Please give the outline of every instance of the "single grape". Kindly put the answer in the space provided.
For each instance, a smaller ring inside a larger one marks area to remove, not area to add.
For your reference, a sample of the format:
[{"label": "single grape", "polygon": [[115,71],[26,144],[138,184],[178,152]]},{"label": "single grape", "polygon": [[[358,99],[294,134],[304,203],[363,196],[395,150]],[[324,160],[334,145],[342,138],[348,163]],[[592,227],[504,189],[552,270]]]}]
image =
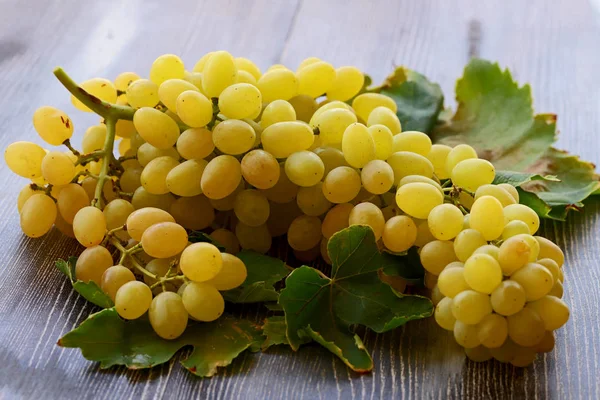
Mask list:
[{"label": "single grape", "polygon": [[303,67],[296,73],[296,75],[298,82],[298,94],[303,95],[307,95],[316,98],[326,93],[333,85],[336,76],[336,72],[333,66],[326,62],[319,61]]},{"label": "single grape", "polygon": [[251,227],[240,222],[238,222],[235,228],[235,233],[243,250],[253,250],[260,253],[266,253],[271,248],[272,240],[272,236],[266,224],[256,227]]},{"label": "single grape", "polygon": [[222,199],[235,191],[242,179],[240,162],[232,156],[228,155],[221,155],[211,160],[204,170],[201,180],[201,187],[204,194],[211,199]]},{"label": "single grape", "polygon": [[176,149],[172,147],[165,149],[159,149],[155,147],[148,143],[144,143],[138,148],[137,153],[137,157],[140,164],[143,168],[147,165],[153,160],[160,157],[168,156],[176,160],[179,160],[179,155]]},{"label": "single grape", "polygon": [[176,147],[177,151],[185,160],[198,159],[203,159],[212,153],[215,147],[212,138],[212,132],[205,128],[192,128],[184,131],[177,140]]},{"label": "single grape", "polygon": [[467,324],[457,320],[454,326],[453,330],[455,339],[458,344],[467,349],[476,347],[480,345],[478,334],[477,325]]},{"label": "single grape", "polygon": [[488,195],[494,197],[499,200],[503,207],[506,207],[512,204],[517,203],[510,193],[509,193],[502,187],[498,185],[490,184],[485,184],[478,187],[475,193],[475,200],[483,196]]},{"label": "single grape", "polygon": [[524,289],[518,282],[511,280],[504,280],[499,286],[495,288],[490,297],[492,308],[497,313],[506,316],[512,315],[520,311],[524,307],[526,300],[526,294]]},{"label": "single grape", "polygon": [[327,98],[330,100],[336,100],[345,101],[349,100],[359,93],[364,84],[364,75],[358,68],[351,66],[344,66],[336,69],[335,77],[331,86],[327,91]]},{"label": "single grape", "polygon": [[448,241],[435,240],[426,244],[421,248],[420,257],[421,263],[425,269],[427,271],[435,275],[439,275],[442,270],[450,263],[457,260],[456,255],[454,252],[453,243]]},{"label": "single grape", "polygon": [[498,260],[499,254],[499,248],[493,245],[485,245],[475,250],[473,254],[485,254],[489,255],[495,259],[496,260]]},{"label": "single grape", "polygon": [[75,268],[75,276],[77,280],[82,281],[86,283],[92,281],[99,285],[101,284],[103,273],[113,265],[113,261],[111,253],[104,247],[100,246],[92,246],[85,249],[78,257]]},{"label": "single grape", "polygon": [[328,212],[323,221],[322,226],[322,233],[325,238],[328,239],[334,234],[339,231],[349,226],[349,217],[351,212],[354,207],[352,204],[346,203],[342,203],[335,206]]},{"label": "single grape", "polygon": [[213,231],[209,236],[220,245],[224,247],[226,252],[232,254],[237,254],[240,250],[240,245],[238,240],[233,232],[227,229],[220,228]]},{"label": "single grape", "polygon": [[167,176],[173,169],[180,165],[179,161],[169,156],[162,156],[154,159],[145,166],[140,177],[141,183],[145,190],[152,194],[156,194],[157,195],[169,193],[169,188],[167,184]]},{"label": "single grape", "polygon": [[[21,213],[21,211],[26,201],[33,195],[38,193],[39,192],[33,189],[32,189],[30,184],[27,184],[27,185],[23,187],[19,193],[17,200],[17,204],[18,212]],[[85,197],[87,203],[87,193]],[[85,195],[85,190],[84,193]]]},{"label": "single grape", "polygon": [[393,135],[396,135],[402,132],[402,127],[400,122],[395,112],[384,106],[379,106],[372,110],[369,115],[367,122],[367,126],[379,125],[383,125],[389,128]]},{"label": "single grape", "polygon": [[67,223],[72,224],[75,216],[79,210],[89,205],[90,201],[86,192],[79,184],[72,183],[65,186],[60,192],[57,199],[57,204],[58,210],[63,218]]},{"label": "single grape", "polygon": [[471,159],[478,159],[475,149],[468,145],[464,144],[456,145],[447,155],[446,160],[446,171],[450,176],[455,166],[460,162],[464,160]]},{"label": "single grape", "polygon": [[157,105],[159,101],[158,90],[158,85],[150,80],[144,79],[140,79],[131,83],[126,90],[127,99],[130,105],[135,108],[149,107],[153,107]]},{"label": "single grape", "polygon": [[178,116],[185,124],[193,128],[198,128],[206,126],[213,119],[213,111],[212,102],[203,94],[193,90],[188,90],[180,93],[176,99],[175,104],[175,109]]},{"label": "single grape", "polygon": [[242,158],[241,165],[241,173],[245,180],[251,185],[259,189],[269,189],[276,185],[280,177],[280,167],[276,159],[269,153],[263,150],[256,149],[249,152]]},{"label": "single grape", "polygon": [[229,118],[237,119],[248,118],[260,112],[262,105],[262,97],[260,92],[254,85],[247,83],[236,83],[224,89],[219,96],[219,100],[218,104],[221,113]]},{"label": "single grape", "polygon": [[177,100],[180,95],[184,92],[188,91],[199,92],[198,88],[191,83],[186,81],[182,79],[169,79],[160,84],[158,91],[159,99],[170,111],[175,112],[177,111]]},{"label": "single grape", "polygon": [[[81,186],[85,191],[88,196],[90,202],[94,199],[95,195],[95,191],[98,183],[97,179],[93,177],[87,177],[81,182]],[[116,195],[114,191],[114,182],[110,179],[106,179],[104,185],[102,193],[105,199],[110,202],[116,198]]]},{"label": "single grape", "polygon": [[366,126],[359,123],[354,123],[349,125],[344,132],[342,140],[342,149],[345,158],[349,165],[356,168],[362,168],[370,161],[375,159],[375,144]]},{"label": "single grape", "polygon": [[536,253],[537,258],[543,259],[544,258],[549,258],[555,261],[559,267],[562,267],[564,263],[564,254],[562,250],[555,244],[551,241],[545,238],[538,236],[533,236],[539,245],[539,250],[537,255]]},{"label": "single grape", "polygon": [[164,54],[155,59],[150,69],[150,80],[160,86],[165,81],[169,79],[182,79],[184,76],[185,67],[183,61],[178,56],[171,54]]},{"label": "single grape", "polygon": [[508,335],[516,344],[528,347],[537,345],[545,337],[545,326],[543,320],[535,311],[528,307],[526,307],[514,314],[507,317],[508,323]]},{"label": "single grape", "polygon": [[492,357],[490,350],[484,346],[477,346],[477,347],[465,349],[465,354],[471,361],[476,362],[484,362],[490,360]]},{"label": "single grape", "polygon": [[180,267],[182,272],[188,279],[199,282],[207,281],[213,278],[218,274],[222,267],[223,262],[221,254],[216,246],[209,243],[200,242],[189,245],[183,252],[180,259]]},{"label": "single grape", "polygon": [[541,318],[544,324],[545,330],[552,331],[560,328],[568,321],[570,312],[568,307],[564,301],[554,296],[549,296],[547,295],[535,301],[529,302],[526,307],[536,312]]},{"label": "single grape", "polygon": [[320,113],[311,119],[311,126],[319,130],[320,137],[324,145],[332,144],[336,145],[342,143],[344,132],[350,125],[357,122],[356,115],[350,110],[343,108],[333,108]]},{"label": "single grape", "polygon": [[350,111],[354,113],[353,108],[346,103],[341,101],[333,101],[329,102],[321,102],[318,107],[318,109],[314,112],[312,117],[310,121],[310,126],[315,126],[315,122],[320,115],[325,112],[329,110],[336,109],[345,109]]},{"label": "single grape", "polygon": [[186,330],[188,319],[188,313],[185,308],[182,299],[178,294],[171,292],[163,292],[156,296],[152,301],[148,311],[148,314],[151,326],[157,335],[164,339],[170,340],[178,338]]},{"label": "single grape", "polygon": [[145,283],[137,281],[130,281],[121,286],[116,292],[115,301],[115,307],[117,312],[122,318],[130,320],[140,318],[149,308],[152,301],[152,293],[149,287]]},{"label": "single grape", "polygon": [[75,175],[75,166],[70,157],[63,153],[56,151],[51,151],[43,158],[41,166],[42,175],[47,182],[56,186],[68,185]]},{"label": "single grape", "polygon": [[214,287],[220,291],[233,289],[241,285],[245,280],[247,276],[247,271],[244,263],[236,256],[226,253],[222,253],[222,267],[217,275],[206,283]]},{"label": "single grape", "polygon": [[554,296],[558,298],[562,298],[564,294],[564,289],[562,284],[560,280],[556,280],[553,287],[551,290],[548,294],[550,296]]},{"label": "single grape", "polygon": [[318,107],[317,103],[314,98],[306,95],[298,95],[289,99],[289,103],[293,106],[296,115],[296,119],[300,121],[309,122],[314,114]]},{"label": "single grape", "polygon": [[390,190],[394,182],[394,177],[392,168],[385,161],[379,160],[372,160],[365,165],[361,171],[361,180],[364,187],[369,193],[376,194],[382,194]]},{"label": "single grape", "polygon": [[[103,210],[107,230],[112,230],[116,228],[124,226],[130,214],[136,211],[131,203],[122,199],[115,199],[108,203]],[[123,240],[128,240],[130,236],[126,231],[121,231],[116,233],[116,236]]]},{"label": "single grape", "polygon": [[214,53],[215,52],[209,52],[205,54],[196,62],[196,63],[193,68],[193,72],[197,73],[201,73],[204,69],[208,60]]},{"label": "single grape", "polygon": [[257,82],[257,86],[261,93],[263,102],[268,103],[279,99],[286,100],[290,99],[298,94],[298,87],[299,83],[294,72],[287,69],[282,68],[268,71],[259,78]]},{"label": "single grape", "polygon": [[551,273],[548,269],[537,263],[529,263],[519,269],[511,275],[511,279],[519,283],[525,290],[527,301],[534,301],[539,299],[548,294],[554,285],[554,281]]},{"label": "single grape", "polygon": [[238,57],[233,60],[238,71],[245,71],[251,74],[255,79],[259,79],[262,74],[260,69],[255,63],[248,59],[243,57]]},{"label": "single grape", "polygon": [[145,252],[149,255],[156,258],[167,258],[172,257],[180,253],[187,246],[188,240],[188,235],[184,228],[179,224],[172,222],[161,222],[148,227],[144,232],[140,242]]},{"label": "single grape", "polygon": [[[202,159],[192,159],[184,162],[171,169],[166,176],[166,188],[172,193],[179,196],[189,197],[196,196],[202,193],[201,182],[201,178],[208,162]],[[155,160],[154,160],[145,168],[148,168]]]},{"label": "single grape", "polygon": [[172,118],[160,111],[149,107],[142,107],[136,111],[133,118],[133,122],[137,131],[144,140],[153,146],[159,149],[166,149],[175,145],[179,136],[179,128],[177,124]]},{"label": "single grape", "polygon": [[504,207],[504,215],[509,221],[518,220],[525,222],[529,227],[531,235],[535,234],[539,228],[540,222],[539,217],[536,212],[527,206],[522,204],[512,204]]},{"label": "single grape", "polygon": [[482,345],[488,348],[498,348],[505,342],[508,336],[508,324],[506,318],[496,314],[489,314],[480,321],[477,326],[478,338]]},{"label": "single grape", "polygon": [[66,140],[71,138],[74,129],[73,124],[69,117],[62,111],[56,108],[49,106],[44,106],[39,108],[34,112],[33,119],[33,124],[35,129],[43,140],[47,143],[55,146],[59,146]]},{"label": "single grape", "polygon": [[489,241],[494,240],[501,236],[505,223],[502,204],[495,198],[491,196],[482,196],[473,203],[470,214],[470,226],[481,233],[485,239]]},{"label": "single grape", "polygon": [[434,237],[439,240],[452,240],[461,232],[463,225],[463,215],[459,208],[451,204],[442,204],[433,208],[427,217],[429,229]]},{"label": "single grape", "polygon": [[266,128],[271,125],[278,122],[292,121],[296,121],[296,112],[294,108],[288,101],[282,100],[275,100],[267,105],[263,111],[260,124],[262,128]]},{"label": "single grape", "polygon": [[331,203],[345,203],[349,202],[357,196],[361,188],[361,178],[357,171],[349,167],[342,166],[335,168],[325,177],[322,189],[325,196]]},{"label": "single grape", "polygon": [[383,233],[385,225],[385,220],[381,211],[377,206],[369,202],[365,202],[356,205],[350,213],[349,218],[349,225],[368,225],[373,231],[375,236],[375,240],[379,240]]},{"label": "single grape", "polygon": [[249,226],[258,226],[264,224],[267,220],[269,216],[269,202],[263,193],[257,190],[249,189],[239,193],[236,198],[234,204],[234,211],[239,220]]},{"label": "single grape", "polygon": [[410,175],[420,175],[428,178],[432,178],[434,169],[433,166],[429,160],[423,156],[419,154],[407,151],[400,151],[392,154],[387,160],[394,172],[395,181],[398,182],[403,178]]},{"label": "single grape", "polygon": [[323,183],[319,181],[316,185],[309,187],[301,187],[298,192],[297,197],[297,204],[304,214],[311,216],[319,216],[324,214],[331,208],[332,204],[325,196],[322,189]]},{"label": "single grape", "polygon": [[452,313],[452,298],[445,297],[436,305],[435,310],[434,317],[436,321],[439,326],[446,330],[453,331],[456,319]]},{"label": "single grape", "polygon": [[342,166],[349,166],[347,163],[341,150],[331,147],[318,147],[312,151],[319,156],[323,162],[325,168],[324,173],[325,177],[329,172],[335,168]]},{"label": "single grape", "polygon": [[434,167],[434,172],[436,176],[440,179],[446,179],[450,177],[450,171],[447,170],[446,165],[447,158],[452,149],[451,147],[445,145],[439,144],[433,144],[428,154],[426,155],[427,159],[431,162]]},{"label": "single grape", "polygon": [[100,286],[103,292],[109,296],[113,302],[115,301],[116,293],[121,286],[128,282],[135,280],[135,277],[131,270],[121,265],[115,265],[117,266],[112,266],[106,269],[103,273],[100,280]]},{"label": "single grape", "polygon": [[417,131],[407,131],[400,134],[396,134],[393,139],[393,152],[406,151],[413,152],[421,155],[427,157],[431,150],[432,146],[431,139],[424,133]]},{"label": "single grape", "polygon": [[222,295],[212,286],[206,283],[200,282],[190,282],[183,291],[182,298],[183,304],[189,315],[197,320],[207,322],[213,321],[219,318],[222,314],[224,310],[224,301]]},{"label": "single grape", "polygon": [[[109,80],[102,78],[92,78],[79,84],[79,87],[89,94],[99,99],[109,103],[115,103],[117,99],[117,91],[113,83]],[[79,110],[87,112],[93,112],[78,99],[75,96],[71,95],[71,102]]]},{"label": "single grape", "polygon": [[507,191],[514,199],[516,203],[519,203],[519,193],[516,188],[516,187],[510,184],[506,183],[502,183],[497,185]]},{"label": "single grape", "polygon": [[295,250],[304,251],[308,250],[318,245],[321,239],[321,223],[320,218],[303,215],[296,218],[289,227],[287,237],[289,245]]},{"label": "single grape", "polygon": [[41,193],[39,194],[34,194],[27,199],[23,205],[20,214],[20,225],[24,234],[30,237],[34,238],[42,236],[50,230],[56,219],[57,215],[57,207],[53,200],[47,195]]},{"label": "single grape", "polygon": [[104,215],[100,209],[92,206],[87,206],[80,209],[76,214],[73,220],[73,228],[75,236],[79,243],[86,247],[90,247],[100,244],[104,238],[106,231],[106,221]]},{"label": "single grape", "polygon": [[169,212],[174,217],[176,222],[184,227],[184,228],[192,230],[201,230],[210,226],[215,219],[215,211],[208,198],[202,194],[197,196],[189,197],[181,197],[174,201],[170,207]]},{"label": "single grape", "polygon": [[495,175],[495,168],[489,161],[481,159],[468,159],[459,162],[451,172],[451,178],[454,185],[472,191],[476,191],[479,187],[493,182]]},{"label": "single grape", "polygon": [[531,235],[527,234],[519,234],[512,237],[517,238],[518,238],[522,239],[526,241],[530,247],[529,261],[534,262],[539,258],[540,248],[539,242]]},{"label": "single grape", "polygon": [[[438,278],[438,287],[441,293],[448,298],[453,299],[457,294],[472,288],[467,283],[465,279],[464,268],[460,267],[455,267],[449,268],[448,266],[442,270]],[[452,263],[448,265],[455,264]]]},{"label": "single grape", "polygon": [[509,276],[523,266],[528,263],[531,251],[531,248],[526,240],[521,237],[516,236],[508,239],[503,242],[499,249],[498,260],[502,268],[503,274]]},{"label": "single grape", "polygon": [[173,203],[176,199],[169,193],[161,195],[157,195],[147,192],[144,188],[140,186],[135,191],[131,202],[136,210],[143,208],[149,207],[158,208],[163,210],[168,211]]},{"label": "single grape", "polygon": [[391,130],[387,126],[379,124],[369,125],[368,130],[374,142],[375,146],[375,158],[379,160],[387,160],[393,152],[393,147],[394,141],[393,136]]},{"label": "single grape", "polygon": [[471,325],[478,324],[483,318],[492,313],[492,307],[490,302],[490,298],[488,295],[472,290],[466,290],[459,293],[453,298],[452,311],[455,318],[462,323]]},{"label": "single grape", "polygon": [[383,230],[382,237],[385,247],[394,252],[404,252],[414,245],[417,239],[418,234],[418,230],[416,225],[410,217],[401,215],[403,216],[394,216],[388,219]]},{"label": "single grape", "polygon": [[410,175],[403,177],[398,183],[398,187],[400,187],[406,184],[416,182],[421,182],[429,184],[434,186],[435,187],[443,194],[443,190],[439,183],[430,178],[424,177],[426,176],[416,175]]},{"label": "single grape", "polygon": [[125,91],[129,86],[129,85],[135,81],[140,79],[140,76],[134,72],[124,72],[122,73],[121,73],[115,78],[114,83],[116,89],[120,91]]},{"label": "single grape", "polygon": [[474,254],[465,262],[464,273],[465,280],[470,287],[477,291],[488,294],[491,294],[494,290],[502,281],[502,270],[498,262],[491,256],[484,254]]},{"label": "single grape", "polygon": [[210,98],[219,97],[225,89],[235,83],[237,70],[233,57],[227,51],[216,51],[207,60],[202,72],[203,76],[202,82],[203,92]]},{"label": "single grape", "polygon": [[261,140],[264,150],[270,153],[277,158],[285,158],[294,153],[299,151],[306,150],[311,147],[314,141],[314,135],[310,127],[305,123],[298,121],[289,121],[276,123],[266,128],[262,133]]},{"label": "single grape", "polygon": [[454,241],[454,249],[458,259],[463,262],[467,261],[468,258],[479,248],[488,244],[482,234],[478,231],[473,229],[468,228],[461,231],[456,237]]},{"label": "single grape", "polygon": [[513,220],[506,224],[503,231],[502,236],[502,240],[506,240],[514,236],[521,234],[529,234],[530,232],[528,225],[524,222],[519,220]]},{"label": "single grape", "polygon": [[300,151],[292,154],[285,160],[285,172],[289,179],[295,184],[302,187],[308,187],[316,185],[322,178],[324,174],[324,163],[315,153],[308,151]]},{"label": "single grape", "polygon": [[375,93],[364,93],[355,97],[352,102],[352,107],[355,111],[358,117],[360,117],[363,121],[367,121],[371,111],[380,106],[387,107],[395,113],[397,112],[397,106],[393,99],[387,96],[381,94]]},{"label": "single grape", "polygon": [[555,283],[560,280],[561,270],[557,263],[553,260],[549,258],[544,258],[546,259],[539,259],[535,262],[547,268],[548,270],[552,275]]},{"label": "single grape", "polygon": [[443,202],[444,198],[442,194],[436,187],[427,183],[417,182],[409,183],[399,187],[396,193],[396,202],[399,208],[410,216],[421,219],[426,219],[433,208],[444,203]]},{"label": "single grape", "polygon": [[551,352],[554,348],[555,344],[555,340],[554,333],[551,331],[546,331],[546,332],[543,339],[535,347],[535,351],[538,352],[546,353]]}]

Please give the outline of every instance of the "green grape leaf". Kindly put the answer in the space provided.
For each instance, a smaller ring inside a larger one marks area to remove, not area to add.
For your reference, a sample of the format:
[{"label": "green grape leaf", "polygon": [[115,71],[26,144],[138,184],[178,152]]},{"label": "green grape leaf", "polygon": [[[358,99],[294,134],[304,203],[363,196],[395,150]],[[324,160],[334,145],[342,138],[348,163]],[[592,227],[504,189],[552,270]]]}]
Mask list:
[{"label": "green grape leaf", "polygon": [[189,345],[194,347],[189,357],[181,361],[182,365],[197,376],[206,377],[212,376],[217,372],[217,368],[228,365],[245,350],[258,351],[264,339],[259,326],[247,320],[225,315],[211,323],[196,323],[191,321],[183,335],[174,340],[165,340],[156,335],[148,321],[143,319],[127,321],[120,318],[113,307],[91,315],[75,329],[64,336],[57,342],[59,346],[70,348],[79,348],[86,359],[99,362],[102,369],[117,365],[123,365],[131,369],[149,368],[167,362],[182,348]]},{"label": "green grape leaf", "polygon": [[225,247],[220,244],[207,234],[203,232],[199,231],[192,231],[188,236],[188,241],[192,243],[201,242],[205,242],[210,243],[214,245],[222,252],[226,251]]},{"label": "green grape leaf", "polygon": [[68,277],[75,291],[82,295],[85,299],[98,306],[104,308],[110,308],[114,305],[110,297],[104,293],[96,283],[92,281],[88,282],[88,283],[75,279],[75,266],[77,261],[77,257],[70,257],[67,261],[60,259],[56,261],[56,267],[64,274]]},{"label": "green grape leaf", "polygon": [[388,76],[381,86],[369,89],[368,92],[375,92],[384,94],[392,98],[397,103],[397,115],[401,122],[403,131],[417,130],[428,133],[432,131],[443,108],[443,94],[439,85],[431,82],[424,76],[412,70],[403,67],[399,67],[389,76]]},{"label": "green grape leaf", "polygon": [[395,262],[394,257],[384,253],[379,252],[372,229],[366,226],[355,225],[345,229],[332,236],[328,244],[328,252],[332,262],[332,278],[327,277],[314,268],[303,266],[292,271],[285,281],[286,287],[281,291],[279,302],[284,308],[287,331],[286,335],[291,346],[295,351],[308,338],[318,342],[336,355],[353,370],[362,372],[371,370],[373,366],[372,360],[359,337],[350,331],[353,325],[363,325],[377,332],[385,332],[412,320],[424,318],[432,315],[433,307],[430,300],[422,296],[396,295],[390,287],[379,279],[378,272],[385,269],[390,269],[389,264]]},{"label": "green grape leaf", "polygon": [[513,186],[517,187],[533,181],[541,180],[555,182],[561,182],[556,176],[550,175],[541,176],[540,174],[523,172],[508,171],[504,171],[500,170],[502,171],[497,171],[494,179],[493,184],[507,183]]},{"label": "green grape leaf", "polygon": [[[266,319],[263,328],[263,335],[265,336],[265,340],[261,347],[263,351],[270,347],[276,345],[290,345],[286,333],[287,329],[285,320],[285,316],[273,316]],[[307,338],[302,338],[302,343],[306,343],[310,342],[310,338],[306,337]]]},{"label": "green grape leaf", "polygon": [[288,275],[289,271],[285,264],[282,260],[251,251],[244,250],[236,255],[245,263],[248,274],[246,279],[240,287],[228,291],[222,292],[225,300],[235,303],[275,302],[278,300],[279,294],[273,285],[280,281]]},{"label": "green grape leaf", "polygon": [[412,247],[402,256],[385,252],[383,255],[386,262],[382,268],[382,272],[389,276],[398,276],[414,284],[422,283],[424,277],[425,271],[420,261],[417,247]]}]

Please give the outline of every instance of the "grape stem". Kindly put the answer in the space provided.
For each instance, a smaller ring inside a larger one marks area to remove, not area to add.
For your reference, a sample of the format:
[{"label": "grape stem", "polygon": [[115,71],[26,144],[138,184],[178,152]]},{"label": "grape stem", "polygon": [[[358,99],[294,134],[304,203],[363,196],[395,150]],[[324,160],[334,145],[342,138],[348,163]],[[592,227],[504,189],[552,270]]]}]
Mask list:
[{"label": "grape stem", "polygon": [[104,185],[109,171],[111,158],[114,157],[113,152],[115,133],[116,118],[112,116],[105,119],[105,123],[107,128],[107,134],[104,145],[101,170],[95,190],[95,195],[92,201],[92,205],[102,210],[103,196],[102,198]]},{"label": "grape stem", "polygon": [[103,157],[105,152],[103,150],[99,150],[88,154],[83,155],[79,155],[78,159],[75,164],[76,166],[79,165],[84,165],[91,161],[97,161]]},{"label": "grape stem", "polygon": [[80,156],[80,153],[74,148],[72,146],[69,139],[66,139],[63,143],[73,154],[74,155],[78,157]]}]

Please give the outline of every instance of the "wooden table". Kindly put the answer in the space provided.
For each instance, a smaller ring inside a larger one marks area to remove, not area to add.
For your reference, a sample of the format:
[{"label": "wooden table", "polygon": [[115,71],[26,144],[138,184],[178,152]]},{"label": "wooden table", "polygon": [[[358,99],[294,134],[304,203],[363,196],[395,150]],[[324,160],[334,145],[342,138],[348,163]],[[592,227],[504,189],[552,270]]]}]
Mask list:
[{"label": "wooden table", "polygon": [[[205,52],[221,48],[256,61],[263,68],[276,62],[295,68],[304,57],[318,56],[338,65],[355,64],[380,81],[397,65],[407,65],[441,84],[451,105],[455,81],[471,55],[496,60],[511,69],[519,82],[531,82],[537,112],[556,112],[561,133],[557,145],[596,163],[600,162],[600,1],[571,0],[439,1],[389,0],[385,1],[321,0],[134,1],[0,0],[0,142],[2,149],[15,140],[37,140],[30,119],[36,107],[51,103],[73,115],[78,137],[97,117],[74,112],[67,94],[50,73],[59,64],[77,80],[98,76],[112,78],[125,69],[147,74],[153,58],[164,53],[178,53],[190,67]],[[366,376],[352,373],[336,358],[318,345],[307,346],[294,355],[288,348],[274,348],[265,353],[245,354],[211,380],[196,378],[179,366],[177,359],[151,370],[129,371],[120,367],[101,372],[96,364],[86,361],[77,350],[60,348],[54,344],[59,337],[79,324],[93,309],[80,298],[54,266],[55,259],[80,252],[77,244],[54,231],[40,240],[30,240],[20,233],[16,203],[17,193],[26,183],[2,166],[0,180],[0,399],[27,398],[59,399],[72,398],[232,398],[236,399],[355,398],[600,398],[600,310],[600,253],[600,202],[588,200],[584,213],[570,215],[567,223],[545,223],[542,233],[557,241],[567,254],[565,299],[573,309],[569,323],[558,332],[556,351],[540,357],[531,368],[517,369],[497,363],[476,364],[466,361],[456,343],[431,320],[416,322],[388,334],[366,333],[365,344],[372,350],[376,369]],[[254,308],[247,309],[251,318],[263,318]]]}]

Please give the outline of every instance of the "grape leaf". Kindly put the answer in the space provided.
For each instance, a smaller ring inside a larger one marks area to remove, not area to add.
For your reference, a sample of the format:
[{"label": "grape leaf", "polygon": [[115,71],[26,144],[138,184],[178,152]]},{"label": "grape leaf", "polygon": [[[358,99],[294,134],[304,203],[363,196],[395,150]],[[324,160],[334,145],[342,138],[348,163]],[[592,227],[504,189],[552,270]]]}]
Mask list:
[{"label": "grape leaf", "polygon": [[432,314],[433,308],[431,301],[425,297],[415,296],[397,296],[388,285],[380,281],[377,271],[390,268],[388,264],[397,262],[396,257],[379,252],[371,227],[355,225],[338,232],[328,242],[328,252],[332,261],[332,278],[327,277],[314,268],[303,266],[292,271],[285,281],[286,287],[281,291],[279,302],[284,308],[287,331],[286,335],[291,346],[295,351],[308,338],[315,340],[335,354],[353,370],[363,372],[371,370],[373,366],[372,360],[359,337],[350,331],[352,325],[363,325],[377,332],[384,332],[397,327],[411,320],[428,317]]},{"label": "grape leaf", "polygon": [[131,369],[149,368],[167,362],[183,347],[190,345],[194,348],[189,357],[182,361],[182,365],[197,376],[208,377],[215,374],[218,367],[227,366],[240,354],[245,350],[258,351],[264,338],[259,327],[250,321],[226,315],[211,323],[195,323],[191,321],[183,335],[174,340],[164,340],[155,334],[148,321],[143,319],[127,321],[120,318],[113,307],[91,315],[78,327],[61,338],[58,342],[59,346],[70,348],[79,348],[86,359],[99,362],[102,369],[117,365],[123,365]]},{"label": "grape leaf", "polygon": [[517,187],[533,181],[543,180],[548,181],[557,182],[561,182],[556,176],[550,175],[541,176],[540,174],[523,172],[507,171],[500,171],[496,171],[496,172],[493,184],[507,183],[513,186]]},{"label": "grape leaf", "polygon": [[[263,328],[263,335],[265,336],[265,340],[261,347],[263,351],[270,347],[274,345],[289,345],[286,333],[287,329],[284,316],[273,316],[266,319]],[[310,338],[307,337],[302,339],[302,343],[306,343],[310,342]]]},{"label": "grape leaf", "polygon": [[87,283],[79,280],[75,280],[75,266],[77,261],[77,257],[70,257],[67,261],[60,259],[56,261],[56,267],[64,274],[68,277],[74,289],[87,300],[100,307],[105,308],[113,307],[113,303],[109,296],[105,294],[95,282],[91,281]]},{"label": "grape leaf", "polygon": [[417,247],[411,247],[403,256],[387,253],[386,259],[389,260],[382,269],[385,274],[391,276],[398,276],[414,284],[421,284],[424,277],[425,271],[420,261],[420,258]]},{"label": "grape leaf", "polygon": [[278,301],[279,293],[274,289],[274,284],[280,281],[288,275],[289,271],[284,262],[278,259],[255,252],[244,250],[236,255],[245,263],[248,274],[246,279],[242,285],[234,289],[222,293],[224,297],[228,302],[239,303],[274,302]]}]

